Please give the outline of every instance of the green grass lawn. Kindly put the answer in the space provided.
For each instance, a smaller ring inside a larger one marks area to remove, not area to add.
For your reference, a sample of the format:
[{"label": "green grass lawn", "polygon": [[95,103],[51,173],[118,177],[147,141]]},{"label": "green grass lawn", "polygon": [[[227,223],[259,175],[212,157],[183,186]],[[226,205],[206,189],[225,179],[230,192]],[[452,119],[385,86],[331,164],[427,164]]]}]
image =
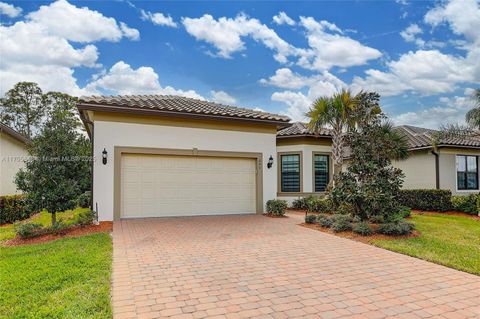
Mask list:
[{"label": "green grass lawn", "polygon": [[407,239],[385,240],[374,240],[373,244],[383,248],[419,258],[478,275],[480,275],[480,221],[468,217],[436,214],[437,215],[420,215],[414,214],[412,220],[415,224],[417,230],[421,232],[420,237]]},{"label": "green grass lawn", "polygon": [[0,247],[0,318],[111,318],[110,293],[110,281],[112,253],[112,245],[110,235],[106,233],[100,233],[74,238],[67,238],[42,244],[12,247]]},{"label": "green grass lawn", "polygon": [[[51,214],[45,211],[43,211],[23,222],[30,222],[37,223],[41,224],[45,226],[51,226]],[[88,208],[77,208],[73,210],[68,210],[64,212],[57,213],[57,220],[62,219],[68,223],[73,220],[76,216],[82,212],[90,210]],[[8,224],[0,227],[0,241],[11,239],[15,237],[14,227],[13,224]]]}]

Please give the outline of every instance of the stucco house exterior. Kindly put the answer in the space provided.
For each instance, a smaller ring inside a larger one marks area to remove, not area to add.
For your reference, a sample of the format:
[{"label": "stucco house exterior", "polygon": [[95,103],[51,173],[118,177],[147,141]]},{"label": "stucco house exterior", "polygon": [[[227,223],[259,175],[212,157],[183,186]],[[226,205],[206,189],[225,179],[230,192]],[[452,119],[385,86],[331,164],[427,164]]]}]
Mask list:
[{"label": "stucco house exterior", "polygon": [[27,155],[28,157],[27,146],[30,142],[30,140],[8,126],[0,122],[0,196],[7,195],[11,195],[19,193],[14,182],[15,176],[20,169],[24,167],[24,163],[22,159]]},{"label": "stucco house exterior", "polygon": [[[331,136],[329,129],[324,129],[316,135],[302,122],[291,123],[287,116],[262,112],[183,97],[151,95],[147,96],[94,96],[81,98],[78,107],[83,121],[92,140],[95,159],[93,163],[93,202],[101,220],[112,220],[124,218],[263,213],[267,200],[277,198],[289,201],[311,194],[322,194],[332,177]],[[408,139],[411,155],[408,160],[393,163],[405,171],[405,188],[442,188],[451,189],[453,193],[478,192],[478,157],[480,153],[480,140],[449,140],[438,144],[436,155],[432,153],[431,139],[425,129],[404,126],[396,128]]]}]

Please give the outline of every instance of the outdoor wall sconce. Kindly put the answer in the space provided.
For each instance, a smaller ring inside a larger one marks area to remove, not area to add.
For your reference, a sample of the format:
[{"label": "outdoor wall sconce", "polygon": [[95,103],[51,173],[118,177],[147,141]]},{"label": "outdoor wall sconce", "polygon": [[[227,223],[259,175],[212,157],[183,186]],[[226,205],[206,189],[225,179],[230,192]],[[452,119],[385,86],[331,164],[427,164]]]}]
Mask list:
[{"label": "outdoor wall sconce", "polygon": [[274,157],[270,156],[267,164],[267,168],[270,169],[272,167],[273,163],[273,158]]},{"label": "outdoor wall sconce", "polygon": [[107,163],[107,154],[108,154],[105,148],[104,149],[102,153],[102,161],[103,165],[106,165]]}]

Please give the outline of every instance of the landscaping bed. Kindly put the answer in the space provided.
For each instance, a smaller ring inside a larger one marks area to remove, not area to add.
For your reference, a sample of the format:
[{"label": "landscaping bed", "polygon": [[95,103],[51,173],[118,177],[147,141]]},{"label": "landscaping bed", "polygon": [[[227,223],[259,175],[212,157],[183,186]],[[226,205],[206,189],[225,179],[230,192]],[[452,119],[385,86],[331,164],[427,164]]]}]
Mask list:
[{"label": "landscaping bed", "polygon": [[[382,234],[374,233],[371,235],[365,236],[357,234],[350,230],[338,232],[334,232],[331,228],[322,227],[317,224],[313,224],[301,223],[300,225],[304,227],[320,231],[326,233],[349,239],[351,239],[366,243],[371,243],[375,240],[392,240],[399,239],[412,238],[420,236],[420,232],[414,230],[411,234],[407,235],[401,235],[389,236]],[[369,224],[374,230],[379,226],[374,224]]]},{"label": "landscaping bed", "polygon": [[46,234],[31,238],[24,238],[16,237],[2,242],[2,245],[7,246],[18,246],[23,245],[43,243],[64,238],[75,237],[83,236],[84,235],[102,232],[112,232],[113,222],[100,222],[99,225],[77,226],[71,226],[63,230],[61,234]]}]

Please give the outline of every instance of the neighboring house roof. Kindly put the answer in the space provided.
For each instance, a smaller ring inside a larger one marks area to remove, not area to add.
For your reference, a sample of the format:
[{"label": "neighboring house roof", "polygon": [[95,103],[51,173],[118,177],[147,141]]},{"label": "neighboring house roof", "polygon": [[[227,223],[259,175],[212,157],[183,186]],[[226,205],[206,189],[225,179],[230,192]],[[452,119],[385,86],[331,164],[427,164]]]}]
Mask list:
[{"label": "neighboring house roof", "polygon": [[6,125],[7,124],[0,123],[0,132],[7,134],[13,138],[25,144],[30,144],[31,142],[32,141],[20,133]]},{"label": "neighboring house roof", "polygon": [[261,122],[274,124],[283,126],[291,120],[286,116],[237,107],[201,100],[179,96],[163,95],[121,95],[119,96],[97,96],[81,97],[78,106],[79,109],[99,111],[135,113],[146,114],[159,114],[173,116],[184,116],[202,118],[224,119]]},{"label": "neighboring house roof", "polygon": [[[424,128],[407,125],[403,125],[395,127],[398,132],[406,138],[410,150],[433,147],[432,146],[434,134],[439,131]],[[439,146],[463,147],[472,148],[480,148],[480,138],[475,136],[469,137],[460,137],[448,136],[446,137],[441,137],[437,144]]]},{"label": "neighboring house roof", "polygon": [[311,137],[316,137],[320,136],[325,137],[331,137],[332,135],[331,130],[327,128],[321,128],[317,135],[313,130],[309,129],[306,123],[300,122],[295,122],[290,126],[280,130],[277,133],[277,137]]}]

